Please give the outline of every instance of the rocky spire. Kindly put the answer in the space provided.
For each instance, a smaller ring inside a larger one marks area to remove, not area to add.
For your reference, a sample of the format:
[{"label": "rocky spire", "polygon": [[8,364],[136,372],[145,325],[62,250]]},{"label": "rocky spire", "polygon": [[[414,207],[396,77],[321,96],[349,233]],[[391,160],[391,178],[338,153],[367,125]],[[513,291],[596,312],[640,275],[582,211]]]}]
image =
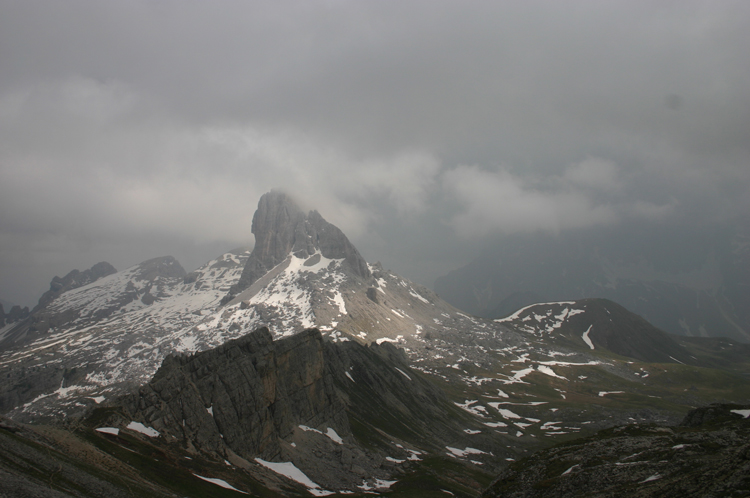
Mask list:
[{"label": "rocky spire", "polygon": [[342,259],[351,272],[362,278],[370,278],[370,272],[366,262],[340,229],[329,223],[315,210],[305,214],[293,200],[285,192],[274,190],[262,195],[253,218],[251,230],[255,237],[255,246],[245,266],[239,282],[231,288],[230,293],[223,302],[227,302],[288,257],[290,253],[303,259],[314,254],[319,250],[324,257],[331,259]]}]

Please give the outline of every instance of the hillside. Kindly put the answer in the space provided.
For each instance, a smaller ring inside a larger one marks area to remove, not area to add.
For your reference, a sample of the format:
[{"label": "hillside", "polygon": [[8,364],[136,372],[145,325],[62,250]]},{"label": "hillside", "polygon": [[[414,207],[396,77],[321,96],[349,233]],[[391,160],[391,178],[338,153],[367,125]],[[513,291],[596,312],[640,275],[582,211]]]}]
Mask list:
[{"label": "hillside", "polygon": [[669,427],[631,425],[602,431],[595,435],[542,451],[512,465],[502,473],[481,497],[488,498],[512,496],[517,497],[618,496],[659,497],[746,496],[750,491],[750,423],[748,406],[728,405],[715,405],[692,410],[679,426]]},{"label": "hillside", "polygon": [[500,318],[524,306],[541,302],[604,298],[615,301],[667,333],[695,337],[727,337],[739,342],[750,342],[750,269],[750,226],[746,221],[730,228],[716,227],[711,237],[679,235],[671,232],[630,227],[632,240],[624,241],[616,231],[584,231],[557,235],[539,234],[508,236],[489,244],[473,261],[438,278],[435,283],[435,291],[449,303],[478,316]]}]

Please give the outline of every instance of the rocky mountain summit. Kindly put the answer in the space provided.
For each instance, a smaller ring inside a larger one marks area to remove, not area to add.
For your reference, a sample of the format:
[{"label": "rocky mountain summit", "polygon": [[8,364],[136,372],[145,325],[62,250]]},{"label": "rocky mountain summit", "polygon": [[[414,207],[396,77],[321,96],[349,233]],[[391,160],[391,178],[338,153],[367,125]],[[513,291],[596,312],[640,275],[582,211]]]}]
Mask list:
[{"label": "rocky mountain summit", "polygon": [[[371,277],[368,266],[357,250],[337,227],[329,223],[315,210],[305,214],[285,192],[273,191],[262,196],[253,218],[251,231],[255,237],[255,245],[239,280],[230,290],[230,294],[225,299],[226,303],[240,292],[246,289],[286,259],[290,254],[299,259],[305,260],[316,255],[331,260],[341,260],[353,274],[363,279]],[[310,261],[309,266],[318,262]]]},{"label": "rocky mountain summit", "polygon": [[10,306],[7,313],[5,312],[5,308],[0,302],[0,339],[4,334],[3,330],[7,325],[9,328],[16,323],[29,317],[30,311],[27,307],[22,307],[18,305],[14,305]]},{"label": "rocky mountain summit", "polygon": [[38,309],[42,308],[66,291],[78,288],[117,272],[117,270],[110,264],[106,262],[101,262],[96,264],[89,269],[83,271],[73,270],[62,278],[55,276],[50,283],[50,289],[42,295],[34,311]]},{"label": "rocky mountain summit", "polygon": [[[0,345],[0,371],[8,372],[0,383],[0,411],[16,410],[16,417],[59,416],[63,405],[69,413],[147,381],[155,372],[163,358],[171,352],[202,351],[216,346],[265,325],[277,339],[316,326],[326,334],[353,336],[359,341],[394,340],[430,327],[440,314],[457,312],[426,289],[383,270],[379,265],[368,265],[339,229],[328,223],[315,211],[304,214],[288,196],[274,191],[262,197],[252,226],[258,240],[253,252],[228,253],[187,275],[174,257],[156,258],[73,289],[71,282],[83,283],[87,280],[72,272],[69,285],[54,280],[55,293],[49,294],[26,321],[5,329]],[[226,295],[244,288],[227,303]],[[100,275],[99,266],[84,275]]]},{"label": "rocky mountain summit", "polygon": [[247,256],[245,251],[225,254],[188,275],[173,257],[155,258],[125,270],[102,277],[83,286],[65,291],[53,300],[36,308],[29,318],[6,328],[0,348],[0,412],[6,413],[12,409],[34,413],[45,413],[53,417],[84,410],[117,392],[136,386],[150,379],[164,356],[170,352],[187,350],[178,331],[200,321],[216,307],[231,285],[238,279]]},{"label": "rocky mountain summit", "polygon": [[[253,252],[228,253],[187,275],[173,257],[156,258],[75,289],[69,289],[36,311],[24,324],[6,330],[0,346],[0,411],[29,421],[37,417],[70,414],[150,380],[167,353],[205,351],[266,325],[275,338],[293,335],[309,327],[317,327],[333,340],[396,341],[438,329],[439,317],[458,313],[427,289],[382,269],[378,264],[368,265],[342,233],[315,212],[304,214],[289,197],[273,191],[262,198],[252,226],[259,241]],[[246,285],[250,285],[227,303],[226,295]],[[259,268],[271,268],[258,279]]]}]

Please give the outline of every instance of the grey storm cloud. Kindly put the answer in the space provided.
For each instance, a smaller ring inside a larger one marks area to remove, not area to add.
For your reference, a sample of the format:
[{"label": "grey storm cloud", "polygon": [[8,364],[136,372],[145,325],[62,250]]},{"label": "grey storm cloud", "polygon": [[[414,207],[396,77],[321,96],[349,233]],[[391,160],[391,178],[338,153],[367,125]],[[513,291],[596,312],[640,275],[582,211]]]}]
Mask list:
[{"label": "grey storm cloud", "polygon": [[577,229],[631,223],[702,225],[729,221],[750,214],[750,57],[750,5],[746,2],[629,2],[267,1],[0,1],[0,298],[31,305],[53,276],[106,259],[120,269],[157,255],[174,254],[189,270],[225,250],[253,243],[249,225],[259,196],[280,186],[342,228],[366,256],[425,284],[468,260],[484,238],[496,234]]}]

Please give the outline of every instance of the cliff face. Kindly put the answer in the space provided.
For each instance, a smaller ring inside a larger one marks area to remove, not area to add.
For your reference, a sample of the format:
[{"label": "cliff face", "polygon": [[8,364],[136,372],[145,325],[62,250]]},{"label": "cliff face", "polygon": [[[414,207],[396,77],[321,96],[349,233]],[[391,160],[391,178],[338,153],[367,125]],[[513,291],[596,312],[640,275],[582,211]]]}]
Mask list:
[{"label": "cliff face", "polygon": [[[419,460],[424,451],[443,453],[445,444],[463,448],[471,444],[488,450],[474,458],[494,469],[506,450],[489,436],[478,434],[481,426],[447,400],[444,393],[409,368],[406,356],[390,344],[364,346],[351,341],[336,344],[324,340],[318,329],[309,329],[290,337],[273,341],[268,328],[262,328],[214,349],[190,356],[170,356],[165,359],[152,381],[119,401],[128,419],[108,422],[120,426],[133,419],[155,429],[169,442],[175,442],[192,452],[220,461],[224,459],[239,467],[250,469],[256,459],[275,462],[291,462],[314,482],[330,489],[350,489],[392,477]],[[474,427],[474,435],[467,435],[465,427]]]},{"label": "cliff face", "polygon": [[322,256],[331,259],[343,259],[348,268],[356,275],[362,278],[370,278],[370,272],[366,262],[340,229],[329,223],[315,210],[305,214],[288,195],[279,191],[272,191],[262,196],[253,218],[251,231],[255,237],[255,245],[252,253],[246,264],[239,282],[231,288],[227,301],[233,296],[247,288],[291,254],[299,258],[306,258],[320,251]]},{"label": "cliff face", "polygon": [[258,457],[269,459],[278,458],[282,451],[281,440],[290,435],[300,426],[331,428],[343,438],[351,435],[343,404],[336,395],[330,376],[326,375],[322,339],[317,331],[309,330],[275,343],[268,329],[262,328],[237,340],[231,341],[215,349],[191,356],[171,356],[166,359],[152,380],[126,401],[126,406],[136,419],[142,420],[159,431],[191,442],[201,451],[228,457],[228,448],[245,459]]}]

